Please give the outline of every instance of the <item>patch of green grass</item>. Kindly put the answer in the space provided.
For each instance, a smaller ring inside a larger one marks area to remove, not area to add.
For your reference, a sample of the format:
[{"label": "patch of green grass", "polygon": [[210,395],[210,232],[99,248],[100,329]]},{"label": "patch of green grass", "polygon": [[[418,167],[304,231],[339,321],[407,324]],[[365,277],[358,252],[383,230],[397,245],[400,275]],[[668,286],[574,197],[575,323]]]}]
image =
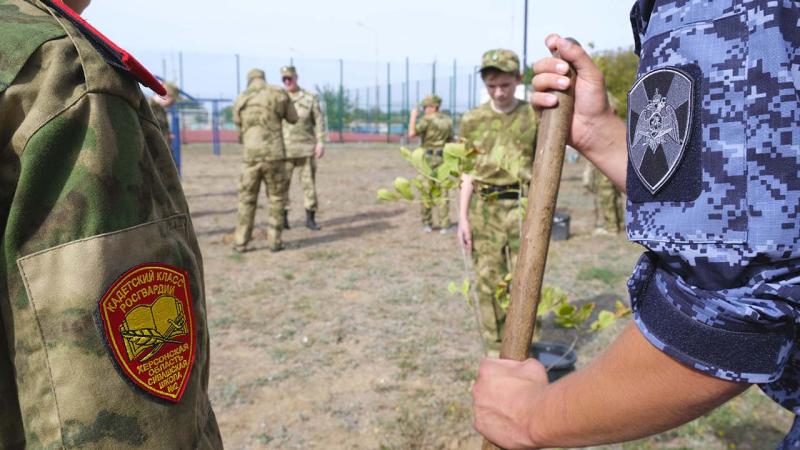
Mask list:
[{"label": "patch of green grass", "polygon": [[281,276],[286,280],[288,280],[290,281],[295,279],[295,277],[294,273],[290,271],[285,270],[281,272]]},{"label": "patch of green grass", "polygon": [[336,259],[340,257],[341,253],[337,251],[331,250],[315,250],[306,253],[307,259],[311,261],[328,261]]},{"label": "patch of green grass", "polygon": [[582,269],[576,277],[580,280],[587,281],[596,280],[602,282],[607,285],[613,285],[620,280],[622,275],[618,272],[606,267],[599,267],[595,266]]}]

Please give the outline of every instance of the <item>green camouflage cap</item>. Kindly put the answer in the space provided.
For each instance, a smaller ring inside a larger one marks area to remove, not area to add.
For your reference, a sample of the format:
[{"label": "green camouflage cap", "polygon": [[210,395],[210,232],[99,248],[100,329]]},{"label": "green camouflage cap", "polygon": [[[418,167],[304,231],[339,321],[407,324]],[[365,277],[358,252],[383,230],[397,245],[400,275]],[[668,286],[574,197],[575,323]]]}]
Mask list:
[{"label": "green camouflage cap", "polygon": [[296,68],[292,65],[289,65],[281,67],[280,72],[282,77],[293,77],[297,75],[297,73]]},{"label": "green camouflage cap", "polygon": [[265,79],[265,73],[264,71],[260,69],[255,68],[250,70],[247,74],[247,81],[249,82],[254,79]]},{"label": "green camouflage cap", "polygon": [[440,106],[442,102],[442,98],[437,95],[433,94],[425,97],[421,102],[421,106],[425,107],[430,106]]},{"label": "green camouflage cap", "polygon": [[520,67],[519,59],[516,53],[510,50],[504,49],[494,49],[485,52],[482,57],[481,71],[488,68],[496,68],[504,72],[518,74]]}]

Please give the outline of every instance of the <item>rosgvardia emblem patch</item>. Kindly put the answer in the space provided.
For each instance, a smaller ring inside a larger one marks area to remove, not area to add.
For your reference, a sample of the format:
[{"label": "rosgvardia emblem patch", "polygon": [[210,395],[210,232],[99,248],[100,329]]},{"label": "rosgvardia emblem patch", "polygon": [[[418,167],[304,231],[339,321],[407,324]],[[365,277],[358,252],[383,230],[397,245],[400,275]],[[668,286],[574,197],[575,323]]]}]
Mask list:
[{"label": "rosgvardia emblem patch", "polygon": [[99,302],[99,314],[109,348],[121,372],[135,385],[147,393],[172,402],[179,402],[187,385],[195,359],[196,341],[188,274],[180,269],[160,263],[148,263],[132,268],[117,279]]},{"label": "rosgvardia emblem patch", "polygon": [[655,194],[673,175],[683,157],[688,142],[691,126],[693,106],[693,80],[681,70],[674,68],[660,68],[644,75],[635,84],[629,93],[628,104],[628,130],[627,137],[630,161],[638,177],[651,194]]}]

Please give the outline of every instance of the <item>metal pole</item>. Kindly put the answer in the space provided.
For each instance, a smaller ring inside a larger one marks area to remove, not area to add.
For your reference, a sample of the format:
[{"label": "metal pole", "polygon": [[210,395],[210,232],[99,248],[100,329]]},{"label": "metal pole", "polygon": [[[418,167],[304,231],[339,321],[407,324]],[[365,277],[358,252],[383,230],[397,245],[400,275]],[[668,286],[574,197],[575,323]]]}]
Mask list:
[{"label": "metal pole", "polygon": [[527,68],[527,52],[528,30],[528,0],[524,0],[524,17],[523,24],[524,22],[523,41],[523,77]]},{"label": "metal pole", "polygon": [[390,74],[391,68],[390,63],[387,62],[387,132],[386,136],[387,140],[387,143],[390,142],[391,126],[391,78]]},{"label": "metal pole", "polygon": [[343,61],[341,58],[339,61],[339,73],[340,77],[338,101],[337,114],[338,116],[339,142],[344,142],[343,137],[343,111],[344,107],[343,88]]},{"label": "metal pole", "polygon": [[366,123],[367,127],[371,127],[372,121],[372,109],[370,99],[370,88],[366,87],[368,88],[365,88],[366,96],[366,102],[365,106],[366,114]]},{"label": "metal pole", "polygon": [[475,65],[473,68],[473,72],[475,75],[474,77],[475,81],[473,85],[473,97],[475,105],[475,106],[479,106],[480,100],[478,94],[478,88],[479,80],[483,81],[482,80],[482,77],[478,77],[477,72],[478,68]]},{"label": "metal pole", "polygon": [[409,64],[409,59],[410,58],[406,57],[405,64],[405,92],[404,115],[408,115],[410,111],[410,87]]},{"label": "metal pole", "polygon": [[432,85],[431,94],[436,94],[436,60],[434,60],[432,66]]},{"label": "metal pole", "polygon": [[215,156],[220,156],[221,152],[220,145],[219,115],[219,100],[212,100],[212,132],[213,152]]},{"label": "metal pole", "polygon": [[242,92],[241,91],[241,82],[240,84],[241,79],[240,72],[240,55],[236,53],[235,57],[236,61],[236,78],[237,94]]},{"label": "metal pole", "polygon": [[457,95],[457,61],[455,58],[453,61],[453,69],[451,105],[452,105],[451,109],[451,113],[452,125],[455,130],[456,123],[456,111],[457,103],[456,99]]},{"label": "metal pole", "polygon": [[181,148],[180,125],[177,103],[172,105],[169,109],[170,120],[171,120],[170,126],[172,134],[172,150],[173,158],[180,176],[181,172]]},{"label": "metal pole", "polygon": [[185,91],[184,81],[183,74],[183,61],[182,52],[179,52],[179,80],[180,86],[179,84],[180,89]]},{"label": "metal pole", "polygon": [[167,81],[168,80],[167,71],[167,67],[166,58],[163,58],[162,56],[162,74],[164,81]]},{"label": "metal pole", "polygon": [[418,104],[419,106],[420,100],[420,80],[417,80],[416,83],[416,89],[415,106],[416,108]]}]

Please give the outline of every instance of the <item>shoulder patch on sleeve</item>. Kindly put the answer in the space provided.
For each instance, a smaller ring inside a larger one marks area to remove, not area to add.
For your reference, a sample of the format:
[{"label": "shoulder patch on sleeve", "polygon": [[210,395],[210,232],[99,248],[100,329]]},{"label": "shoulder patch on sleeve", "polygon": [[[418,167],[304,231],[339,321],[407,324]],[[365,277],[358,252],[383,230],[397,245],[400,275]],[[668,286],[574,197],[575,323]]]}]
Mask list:
[{"label": "shoulder patch on sleeve", "polygon": [[7,1],[0,0],[0,92],[4,91],[14,80],[30,57],[45,42],[67,35],[62,27],[50,16],[36,8],[23,2]]},{"label": "shoulder patch on sleeve", "polygon": [[161,399],[176,403],[181,399],[186,388],[195,361],[196,337],[188,272],[162,263],[147,263],[132,268],[118,278],[110,287],[99,303],[98,312],[109,350],[120,372],[133,384],[145,392]]}]

